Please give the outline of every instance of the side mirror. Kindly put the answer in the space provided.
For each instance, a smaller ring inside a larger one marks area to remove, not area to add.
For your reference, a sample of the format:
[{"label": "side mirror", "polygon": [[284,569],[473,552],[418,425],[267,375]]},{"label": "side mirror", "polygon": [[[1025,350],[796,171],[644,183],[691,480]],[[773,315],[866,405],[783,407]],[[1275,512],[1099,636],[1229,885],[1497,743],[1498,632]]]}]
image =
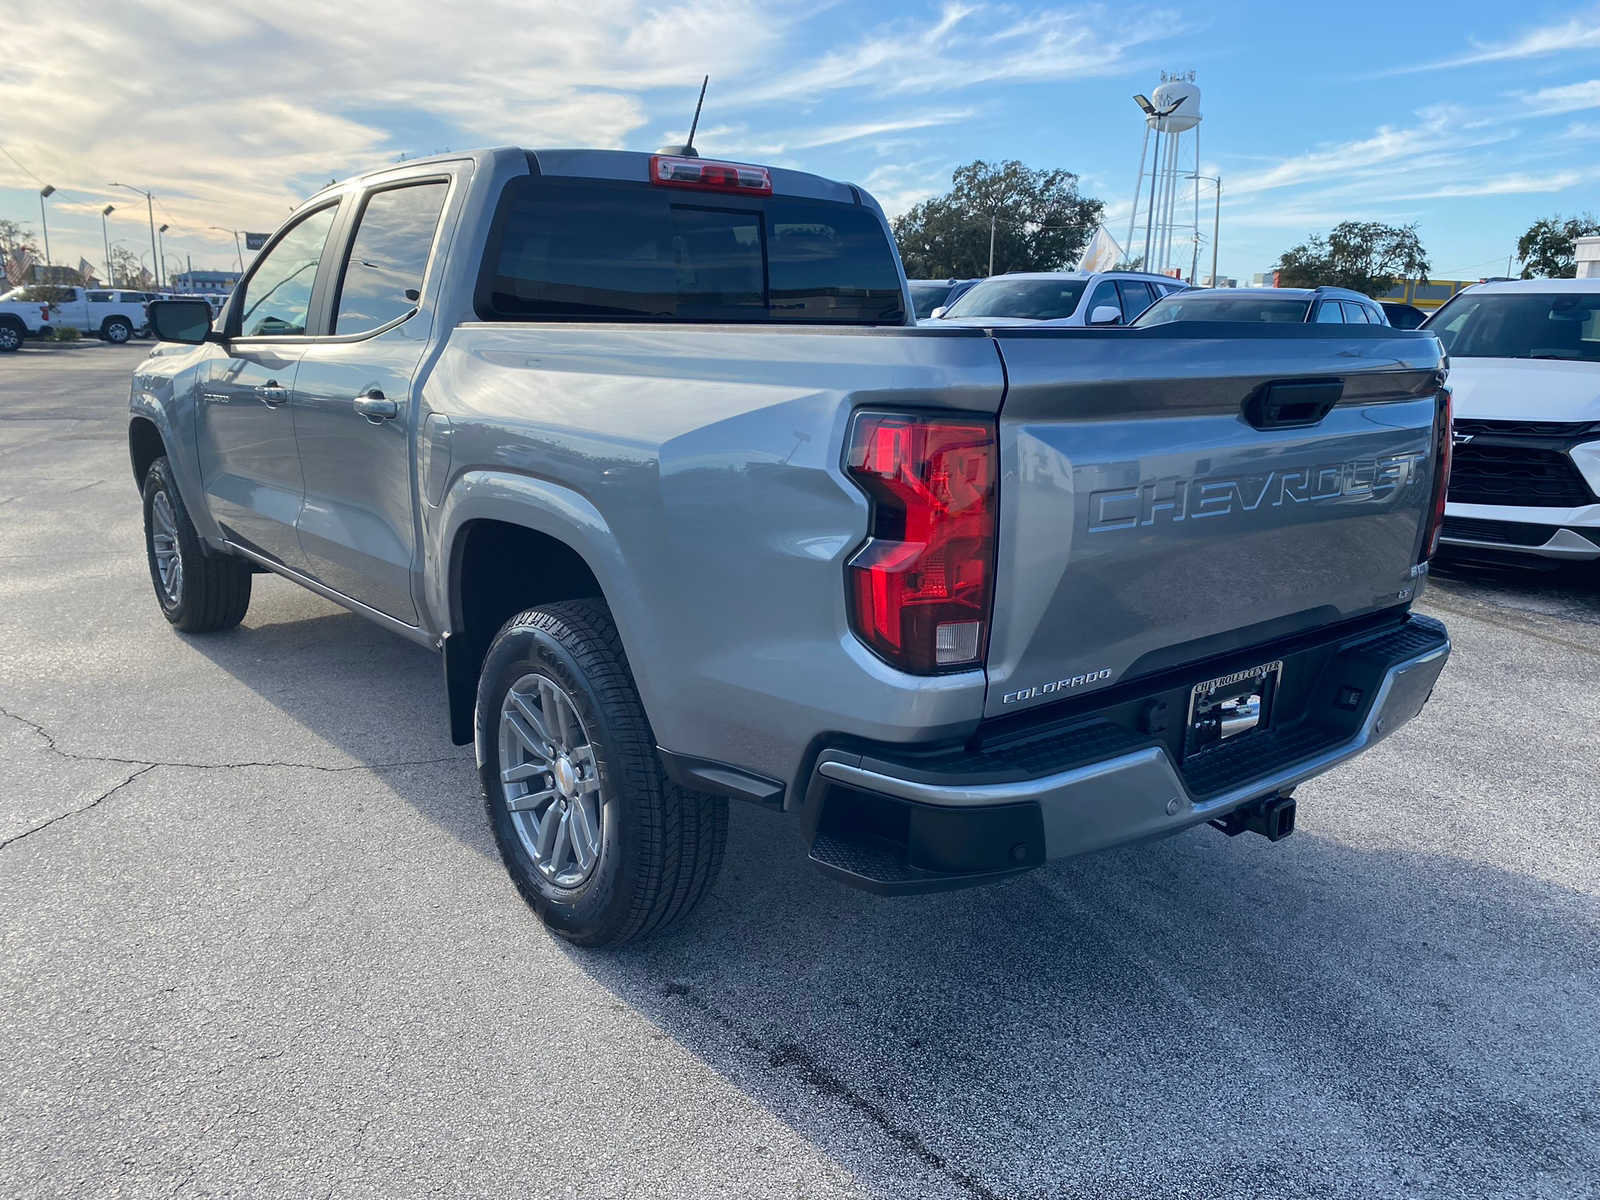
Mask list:
[{"label": "side mirror", "polygon": [[1122,323],[1122,314],[1120,308],[1114,305],[1098,305],[1091,311],[1088,323],[1092,325],[1116,325]]},{"label": "side mirror", "polygon": [[947,306],[937,306],[929,313],[929,319],[940,319],[947,313]]},{"label": "side mirror", "polygon": [[155,335],[160,341],[199,345],[212,338],[212,316],[210,307],[204,300],[194,299],[153,300],[148,306],[148,320]]}]

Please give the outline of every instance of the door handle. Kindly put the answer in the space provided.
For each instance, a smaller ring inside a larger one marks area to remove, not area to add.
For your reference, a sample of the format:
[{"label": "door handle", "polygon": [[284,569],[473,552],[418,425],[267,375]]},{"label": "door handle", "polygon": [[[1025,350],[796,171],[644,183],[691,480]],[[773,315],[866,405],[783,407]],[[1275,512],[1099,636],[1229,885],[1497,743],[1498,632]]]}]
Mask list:
[{"label": "door handle", "polygon": [[353,402],[354,409],[361,414],[372,424],[376,425],[396,417],[398,413],[398,406],[396,402],[386,398],[380,390],[374,388],[356,397]]},{"label": "door handle", "polygon": [[262,402],[269,407],[275,408],[287,401],[289,394],[288,389],[278,385],[275,379],[254,387],[255,394]]}]

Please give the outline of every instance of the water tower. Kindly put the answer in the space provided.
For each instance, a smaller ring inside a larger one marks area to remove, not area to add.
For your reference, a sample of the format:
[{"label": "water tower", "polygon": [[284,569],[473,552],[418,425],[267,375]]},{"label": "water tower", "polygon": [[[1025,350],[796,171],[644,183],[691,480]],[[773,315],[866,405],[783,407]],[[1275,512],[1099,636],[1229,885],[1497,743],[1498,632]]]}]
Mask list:
[{"label": "water tower", "polygon": [[[1199,252],[1199,127],[1202,119],[1201,96],[1193,70],[1183,74],[1162,72],[1161,80],[1149,98],[1139,94],[1133,98],[1145,115],[1145,131],[1126,248],[1129,256],[1142,256],[1145,270],[1167,273],[1174,264],[1174,258],[1191,257],[1191,273]],[[1194,205],[1193,221],[1180,217],[1178,204],[1185,182],[1192,184]],[[1152,130],[1155,134],[1153,158],[1150,152]],[[1192,254],[1179,255],[1180,245]]]}]

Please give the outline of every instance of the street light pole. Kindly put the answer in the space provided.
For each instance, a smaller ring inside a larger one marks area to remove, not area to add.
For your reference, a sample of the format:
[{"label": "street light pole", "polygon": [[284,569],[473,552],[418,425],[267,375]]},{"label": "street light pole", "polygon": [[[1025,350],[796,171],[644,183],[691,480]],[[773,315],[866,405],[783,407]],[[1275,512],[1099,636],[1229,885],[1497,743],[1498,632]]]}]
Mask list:
[{"label": "street light pole", "polygon": [[43,230],[45,261],[46,266],[51,265],[51,258],[49,246],[45,200],[56,191],[55,186],[46,184],[40,190],[41,225]]},{"label": "street light pole", "polygon": [[996,223],[997,213],[991,212],[991,224],[989,244],[988,275],[993,276],[994,272],[994,261],[995,245]]},{"label": "street light pole", "polygon": [[[160,287],[160,281],[165,271],[166,261],[164,250],[164,234],[171,226],[164,222],[157,230],[158,246],[158,290],[166,290]],[[171,276],[166,274],[165,279],[168,285],[171,281]]]},{"label": "street light pole", "polygon": [[242,277],[243,271],[242,246],[240,242],[240,230],[213,226],[208,228],[218,231],[231,233],[234,237],[236,242],[236,252],[238,256],[239,272]]},{"label": "street light pole", "polygon": [[108,229],[106,219],[115,209],[115,206],[108,204],[103,208],[102,213],[103,238],[105,253],[105,259],[107,271],[107,286],[114,286],[114,280],[112,274],[112,270]]},{"label": "street light pole", "polygon": [[114,181],[109,186],[122,187],[142,195],[146,198],[150,235],[150,251],[152,256],[156,256],[156,285],[159,290],[161,283],[159,253],[157,247],[157,243],[153,213],[153,194],[146,190]]}]

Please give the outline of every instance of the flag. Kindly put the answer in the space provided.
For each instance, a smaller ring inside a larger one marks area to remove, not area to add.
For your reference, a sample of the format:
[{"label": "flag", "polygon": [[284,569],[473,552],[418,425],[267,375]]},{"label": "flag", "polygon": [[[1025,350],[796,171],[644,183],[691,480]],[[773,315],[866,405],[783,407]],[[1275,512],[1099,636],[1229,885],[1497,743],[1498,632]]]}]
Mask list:
[{"label": "flag", "polygon": [[77,268],[84,284],[86,284],[96,278],[96,270],[93,264],[81,257]]},{"label": "flag", "polygon": [[1123,258],[1123,250],[1103,226],[1099,226],[1084,251],[1077,265],[1079,270],[1095,272],[1110,270]]},{"label": "flag", "polygon": [[12,253],[5,265],[6,280],[13,286],[20,286],[28,281],[32,268],[37,260],[35,255],[27,249],[18,249]]}]

